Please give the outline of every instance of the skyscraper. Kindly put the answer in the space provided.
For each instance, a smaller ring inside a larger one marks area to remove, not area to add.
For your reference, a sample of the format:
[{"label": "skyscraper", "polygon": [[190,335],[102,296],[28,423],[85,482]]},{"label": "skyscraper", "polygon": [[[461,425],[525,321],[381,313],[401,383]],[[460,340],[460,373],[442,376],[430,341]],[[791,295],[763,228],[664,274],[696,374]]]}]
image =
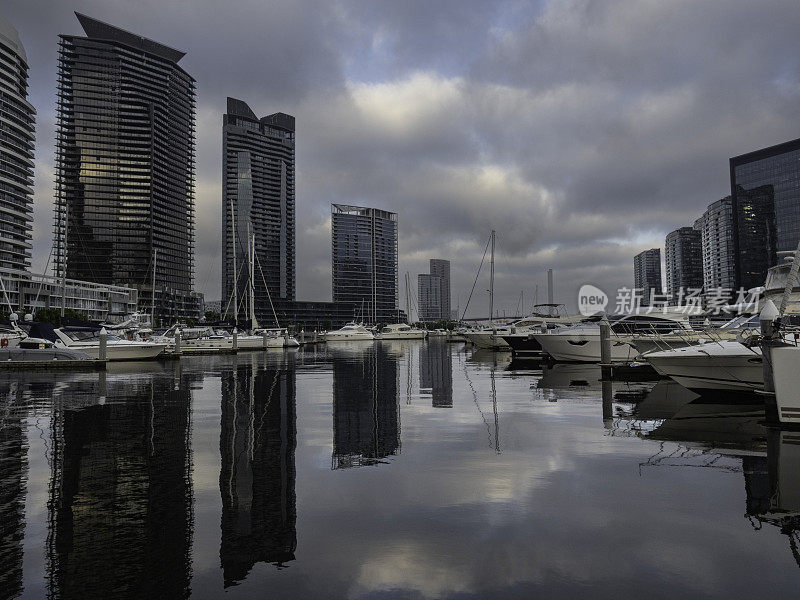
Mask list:
[{"label": "skyscraper", "polygon": [[660,249],[654,248],[642,252],[636,255],[634,259],[634,274],[635,288],[642,290],[642,297],[641,304],[644,306],[650,305],[654,299],[652,295],[662,295],[661,268]]},{"label": "skyscraper", "polygon": [[[227,98],[227,111],[223,118],[223,200],[222,271],[223,311],[232,297],[234,276],[233,270],[231,210],[235,215],[237,281],[239,300],[247,298],[247,265],[248,231],[253,233],[255,240],[254,284],[256,317],[263,321],[271,317],[266,285],[273,302],[295,300],[295,117],[282,113],[276,113],[259,119],[245,102],[232,98]],[[227,312],[233,314],[232,306]]]},{"label": "skyscraper", "polygon": [[451,302],[450,279],[450,261],[442,259],[430,259],[430,265],[429,270],[431,275],[438,276],[440,281],[440,295],[441,301],[439,319],[450,319],[451,315]]},{"label": "skyscraper", "polygon": [[397,319],[398,301],[398,249],[397,214],[379,209],[345,205],[332,204],[332,293],[334,302],[345,302],[354,304],[365,319],[374,322],[392,322]]},{"label": "skyscraper", "polygon": [[800,239],[800,138],[770,147],[747,153],[730,159],[731,198],[736,226],[734,232],[734,245],[736,257],[736,287],[750,288],[763,285],[766,277],[766,269],[776,264],[776,251],[794,251]]},{"label": "skyscraper", "polygon": [[[2,133],[0,137],[0,156],[2,185],[0,183],[0,276],[11,275],[18,277],[26,277],[30,269],[31,249],[31,234],[33,215],[33,162],[35,109],[27,100],[28,84],[28,67],[25,51],[15,28],[0,15],[0,118]],[[14,306],[18,303],[12,298]]]},{"label": "skyscraper", "polygon": [[702,232],[692,227],[682,227],[666,235],[665,246],[666,291],[673,302],[677,301],[681,288],[685,295],[690,288],[699,289],[703,287]]},{"label": "skyscraper", "polygon": [[440,276],[429,274],[418,274],[418,296],[419,320],[423,322],[429,322],[436,321],[442,318],[442,301],[441,292],[442,286]]},{"label": "skyscraper", "polygon": [[193,288],[194,250],[195,80],[177,64],[185,53],[78,13],[75,13],[87,37],[61,35],[59,45],[56,173],[56,273],[66,272],[67,277],[108,284],[133,285],[146,293],[140,293],[140,305],[151,300],[152,282],[155,278],[157,313],[166,316],[167,306],[184,305]]},{"label": "skyscraper", "polygon": [[701,232],[703,271],[703,285],[705,294],[711,294],[720,289],[734,290],[736,265],[734,247],[734,230],[733,207],[731,197],[729,196],[710,204],[705,212],[695,223],[694,227]]}]

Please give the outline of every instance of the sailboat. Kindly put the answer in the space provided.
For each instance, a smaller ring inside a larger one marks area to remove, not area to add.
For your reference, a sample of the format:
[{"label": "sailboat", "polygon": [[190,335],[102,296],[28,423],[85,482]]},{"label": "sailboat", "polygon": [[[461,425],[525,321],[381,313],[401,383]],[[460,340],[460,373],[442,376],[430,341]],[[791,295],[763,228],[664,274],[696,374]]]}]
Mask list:
[{"label": "sailboat", "polygon": [[[375,335],[375,339],[382,340],[394,340],[425,339],[427,336],[427,330],[422,329],[412,326],[407,323],[399,323],[386,325]],[[405,275],[406,291],[406,313],[409,320],[411,315],[410,310],[409,287],[409,275],[407,271]]]}]

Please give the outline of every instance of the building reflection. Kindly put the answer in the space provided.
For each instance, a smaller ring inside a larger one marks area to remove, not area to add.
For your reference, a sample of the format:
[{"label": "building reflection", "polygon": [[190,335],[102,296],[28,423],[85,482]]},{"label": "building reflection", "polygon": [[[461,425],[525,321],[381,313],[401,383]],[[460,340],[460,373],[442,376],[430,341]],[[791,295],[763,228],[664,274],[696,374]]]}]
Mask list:
[{"label": "building reflection", "polygon": [[[182,378],[177,364],[175,377],[156,377],[154,373],[94,375],[96,380],[76,382],[81,391],[65,389],[53,406],[51,455],[52,475],[50,489],[47,558],[50,596],[64,598],[183,598],[189,596],[192,523],[192,492],[190,476],[190,391],[186,376]],[[72,391],[83,400],[71,406]],[[95,404],[87,405],[86,398],[94,398]]]},{"label": "building reflection", "polygon": [[27,463],[27,443],[24,424],[24,412],[19,404],[20,386],[11,383],[7,380],[0,382],[0,598],[14,598],[21,594],[23,587],[23,543],[25,523],[25,492],[28,468]]},{"label": "building reflection", "polygon": [[420,386],[421,390],[430,390],[433,408],[453,408],[453,390],[452,359],[448,343],[433,341],[420,346],[419,357]]},{"label": "building reflection", "polygon": [[220,557],[225,587],[232,586],[245,579],[254,565],[259,562],[271,563],[279,567],[294,559],[297,542],[296,529],[295,462],[296,424],[295,372],[293,363],[268,365],[265,369],[253,364],[242,364],[222,373],[222,417],[220,440],[221,461],[220,486],[222,504]]},{"label": "building reflection", "polygon": [[376,464],[397,453],[400,447],[400,422],[398,398],[398,360],[379,345],[375,345],[356,355],[341,353],[332,353],[333,379],[333,446],[332,469],[337,469]]}]

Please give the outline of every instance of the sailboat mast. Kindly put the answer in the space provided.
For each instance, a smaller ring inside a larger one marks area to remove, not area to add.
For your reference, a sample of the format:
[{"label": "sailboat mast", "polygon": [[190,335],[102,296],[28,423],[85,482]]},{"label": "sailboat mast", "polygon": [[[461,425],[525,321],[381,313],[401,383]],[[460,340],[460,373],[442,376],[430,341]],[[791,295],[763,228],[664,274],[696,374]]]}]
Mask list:
[{"label": "sailboat mast", "polygon": [[409,288],[409,284],[410,276],[408,270],[405,275],[406,291],[406,298],[407,320],[410,325],[411,322],[410,301]]},{"label": "sailboat mast", "polygon": [[232,200],[230,201],[231,215],[232,254],[233,266],[233,299],[235,324],[238,324],[238,283],[237,262],[236,258],[237,252],[236,243],[235,220],[234,204]]},{"label": "sailboat mast", "polygon": [[248,259],[249,263],[249,317],[252,328],[255,321],[254,294],[254,266],[255,244],[254,233],[251,232],[248,237],[249,249]]},{"label": "sailboat mast", "polygon": [[153,254],[153,267],[152,280],[151,303],[151,328],[155,329],[155,322],[154,318],[155,312],[155,300],[156,278],[157,249],[154,247]]},{"label": "sailboat mast", "polygon": [[493,321],[494,313],[493,314],[494,296],[494,282],[495,260],[495,238],[496,234],[495,230],[491,230],[491,246],[490,269],[490,321]]}]

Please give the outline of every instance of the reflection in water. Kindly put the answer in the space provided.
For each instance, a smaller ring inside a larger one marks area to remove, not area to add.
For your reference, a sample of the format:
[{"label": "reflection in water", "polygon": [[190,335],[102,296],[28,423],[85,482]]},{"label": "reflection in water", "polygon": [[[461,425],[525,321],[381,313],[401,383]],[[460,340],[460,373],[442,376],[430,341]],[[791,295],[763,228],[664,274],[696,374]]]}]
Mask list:
[{"label": "reflection in water", "polygon": [[396,454],[400,446],[400,420],[398,398],[398,374],[397,359],[379,344],[367,347],[355,358],[347,354],[332,353],[333,379],[333,446],[332,469],[337,469],[376,464],[391,455]]},{"label": "reflection in water", "polygon": [[49,531],[47,549],[50,594],[62,598],[188,598],[190,579],[190,543],[192,532],[192,492],[190,480],[190,394],[188,384],[179,377],[177,385],[170,379],[145,375],[121,377],[111,374],[82,384],[95,385],[94,393],[80,389],[82,398],[100,398],[101,379],[105,385],[106,403],[75,407],[69,405],[70,389],[64,393],[65,403],[56,404],[53,410]]},{"label": "reflection in water", "polygon": [[24,506],[25,482],[27,478],[26,440],[22,413],[18,404],[20,387],[6,380],[0,383],[0,598],[13,598],[22,592],[23,572]]},{"label": "reflection in water", "polygon": [[453,385],[452,364],[452,359],[449,347],[445,342],[431,341],[421,346],[419,352],[420,386],[421,390],[430,389],[432,400],[432,406],[436,408],[453,408],[453,398],[452,389]]},{"label": "reflection in water", "polygon": [[259,562],[271,563],[279,567],[294,559],[297,542],[295,485],[296,403],[294,357],[286,354],[286,364],[269,365],[264,370],[248,363],[222,372],[222,405],[220,441],[221,465],[219,482],[222,504],[220,557],[225,588],[245,579],[254,565]]},{"label": "reflection in water", "polygon": [[753,475],[747,480],[747,513],[756,529],[760,529],[765,523],[778,528],[780,532],[788,537],[789,546],[796,562],[800,567],[800,431],[782,431],[778,429],[770,429],[768,433],[768,450],[766,460],[762,459],[755,481]]}]

